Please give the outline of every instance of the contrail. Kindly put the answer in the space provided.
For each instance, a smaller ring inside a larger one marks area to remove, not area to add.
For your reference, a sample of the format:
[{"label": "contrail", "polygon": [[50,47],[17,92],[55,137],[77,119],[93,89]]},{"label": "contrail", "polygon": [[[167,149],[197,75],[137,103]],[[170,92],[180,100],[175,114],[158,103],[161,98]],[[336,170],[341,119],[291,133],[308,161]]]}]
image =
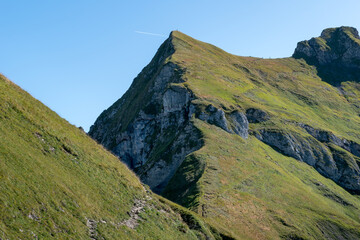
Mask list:
[{"label": "contrail", "polygon": [[150,35],[154,36],[167,37],[165,35],[161,34],[153,33],[149,32],[137,31],[133,31],[140,34]]}]

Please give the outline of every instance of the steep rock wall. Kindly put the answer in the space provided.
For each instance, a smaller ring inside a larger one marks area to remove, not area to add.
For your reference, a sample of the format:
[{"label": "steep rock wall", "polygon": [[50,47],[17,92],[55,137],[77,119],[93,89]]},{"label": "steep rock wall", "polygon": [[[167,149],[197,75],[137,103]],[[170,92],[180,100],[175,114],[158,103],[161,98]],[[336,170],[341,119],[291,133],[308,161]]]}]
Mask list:
[{"label": "steep rock wall", "polygon": [[307,125],[301,125],[309,132],[310,136],[304,136],[294,132],[271,129],[260,129],[255,135],[258,139],[269,145],[284,155],[292,157],[300,161],[304,162],[313,167],[322,175],[331,179],[338,184],[349,191],[355,193],[360,193],[360,177],[359,158],[354,154],[358,154],[357,150],[358,144],[344,139],[340,139],[331,132],[315,129]]},{"label": "steep rock wall", "polygon": [[299,58],[303,58],[308,64],[317,66],[319,76],[324,80],[332,84],[337,85],[344,81],[355,81],[360,82],[360,39],[357,29],[350,27],[342,27],[338,28],[331,28],[323,30],[323,31],[319,37],[299,42],[292,57]]},{"label": "steep rock wall", "polygon": [[[102,113],[91,128],[89,134],[100,143],[117,155],[132,169],[138,174],[143,182],[147,184],[157,193],[161,193],[189,154],[200,149],[203,145],[202,133],[194,126],[193,117],[218,127],[231,134],[237,134],[247,140],[249,132],[249,123],[260,125],[271,119],[269,114],[263,110],[249,107],[244,113],[240,106],[228,110],[197,97],[188,86],[184,74],[188,70],[179,66],[171,57],[176,51],[171,34],[169,38],[164,42],[150,63],[140,73],[124,96]],[[303,134],[284,131],[275,131],[266,128],[256,132],[256,137],[285,155],[289,156],[313,166],[321,174],[332,179],[340,185],[349,190],[356,192],[360,191],[359,174],[359,165],[360,145],[355,142],[339,138],[331,133],[303,125]],[[357,53],[359,39],[357,32],[350,28],[324,30],[320,38],[299,44],[293,56],[302,57],[315,64],[327,67],[338,60],[347,67],[357,67],[350,64],[359,57]],[[343,44],[351,44],[351,50],[347,49]],[[348,42],[341,42],[342,37]],[[316,45],[311,45],[314,40]],[[271,127],[271,122],[266,125]],[[354,57],[344,57],[350,55]]]},{"label": "steep rock wall", "polygon": [[184,84],[185,80],[182,76],[184,70],[171,61],[171,55],[174,51],[171,37],[161,46],[151,63],[140,73],[126,94],[113,105],[102,113],[91,128],[89,134],[91,136],[115,154],[140,176],[141,180],[148,185],[157,193],[161,193],[187,155],[201,148],[203,144],[202,134],[194,125],[192,120],[193,116],[215,125],[230,133],[235,133],[247,139],[248,133],[248,122],[245,114],[237,110],[229,113],[212,105],[204,106],[192,102],[197,98]]}]

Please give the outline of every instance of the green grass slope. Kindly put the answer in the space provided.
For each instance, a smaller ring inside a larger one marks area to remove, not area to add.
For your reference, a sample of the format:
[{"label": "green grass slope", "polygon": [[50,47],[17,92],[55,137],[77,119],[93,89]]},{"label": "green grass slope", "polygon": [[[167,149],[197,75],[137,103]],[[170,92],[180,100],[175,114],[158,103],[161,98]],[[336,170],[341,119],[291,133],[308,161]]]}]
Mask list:
[{"label": "green grass slope", "polygon": [[[200,150],[187,157],[170,184],[166,196],[196,211],[220,229],[225,229],[240,239],[328,239],[330,235],[333,239],[358,239],[360,235],[360,203],[359,198],[350,194],[332,181],[320,175],[315,169],[304,163],[289,157],[284,156],[252,136],[245,140],[235,134],[231,135],[212,125],[205,124],[201,121],[195,119],[197,127],[205,134],[205,146]],[[177,185],[189,182],[195,190],[192,195],[180,194]],[[198,177],[196,182],[190,182],[194,175]],[[190,162],[198,164],[189,165]],[[176,189],[172,193],[171,189]]]},{"label": "green grass slope", "polygon": [[360,143],[359,83],[351,82],[344,82],[338,87],[332,86],[320,79],[315,68],[308,65],[305,61],[292,58],[274,59],[264,59],[231,55],[212,45],[198,41],[179,32],[172,33],[175,52],[167,59],[185,70],[182,76],[186,81],[180,84],[191,90],[196,97],[195,104],[206,106],[210,104],[229,113],[235,110],[244,111],[249,108],[261,109],[269,114],[270,120],[260,123],[250,123],[250,135],[247,141],[234,134],[228,133],[217,127],[194,118],[194,124],[201,130],[205,142],[204,147],[188,156],[177,171],[164,192],[164,196],[196,211],[218,227],[229,231],[240,239],[360,239],[360,200],[358,196],[352,195],[329,179],[322,176],[312,167],[293,158],[287,157],[253,137],[259,129],[277,129],[307,137],[311,136],[298,124],[305,124],[318,129],[329,131],[340,137]]},{"label": "green grass slope", "polygon": [[[188,81],[184,84],[190,88],[201,102],[205,104],[211,103],[215,106],[226,110],[239,109],[244,110],[251,107],[264,110],[271,115],[271,121],[265,124],[293,128],[287,122],[294,121],[303,123],[315,127],[331,131],[335,134],[352,140],[360,142],[360,109],[358,105],[351,103],[359,100],[358,90],[360,86],[359,83],[344,82],[341,87],[336,88],[322,81],[318,76],[315,68],[306,64],[303,60],[297,60],[293,58],[267,59],[234,56],[214,46],[196,40],[179,32],[173,32],[173,41],[176,51],[169,60],[177,64],[186,70],[183,77]],[[345,93],[340,90],[346,88]]]},{"label": "green grass slope", "polygon": [[0,239],[210,239],[221,238],[221,233],[211,228],[197,216],[185,209],[153,194],[144,188],[136,176],[114,156],[108,152],[104,148],[88,137],[85,132],[73,126],[0,74]]}]

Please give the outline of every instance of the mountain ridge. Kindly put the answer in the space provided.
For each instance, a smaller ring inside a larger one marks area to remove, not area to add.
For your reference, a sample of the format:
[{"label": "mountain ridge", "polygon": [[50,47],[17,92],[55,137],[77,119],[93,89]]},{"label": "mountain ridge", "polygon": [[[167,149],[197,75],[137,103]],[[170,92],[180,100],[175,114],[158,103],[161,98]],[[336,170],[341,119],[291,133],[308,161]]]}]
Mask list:
[{"label": "mountain ridge", "polygon": [[[151,189],[167,198],[195,211],[220,228],[229,230],[233,236],[248,239],[325,239],[330,237],[350,239],[358,239],[360,233],[354,229],[360,224],[357,216],[359,200],[348,192],[356,193],[359,189],[359,122],[359,86],[357,82],[342,81],[337,88],[321,80],[317,67],[310,65],[304,59],[289,58],[275,59],[265,59],[232,55],[212,45],[194,39],[177,31],[171,33],[171,46],[175,51],[158,61],[164,45],[162,45],[152,61],[137,77],[127,93],[98,118],[89,134],[128,164]],[[123,111],[134,111],[130,118]],[[132,102],[136,106],[131,110]],[[136,87],[135,83],[143,83]],[[333,220],[328,216],[336,216]]]}]

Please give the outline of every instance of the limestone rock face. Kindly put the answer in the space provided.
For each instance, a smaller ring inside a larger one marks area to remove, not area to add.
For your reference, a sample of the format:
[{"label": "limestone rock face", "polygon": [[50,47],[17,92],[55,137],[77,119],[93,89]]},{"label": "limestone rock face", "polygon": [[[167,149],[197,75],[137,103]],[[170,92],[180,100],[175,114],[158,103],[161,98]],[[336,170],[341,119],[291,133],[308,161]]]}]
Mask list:
[{"label": "limestone rock face", "polygon": [[[201,94],[195,95],[196,88],[192,88],[186,77],[193,69],[188,69],[171,58],[176,50],[171,36],[164,42],[152,60],[135,79],[128,91],[108,109],[102,113],[91,128],[88,134],[115,154],[132,169],[136,172],[143,182],[147,184],[157,193],[162,193],[188,155],[202,148],[204,144],[202,133],[196,126],[195,122],[202,121],[215,126],[230,134],[236,134],[247,140],[252,133],[260,140],[285,155],[306,163],[315,168],[320,174],[331,179],[349,191],[360,192],[360,171],[359,167],[360,145],[356,142],[341,138],[332,133],[303,124],[298,124],[299,132],[288,130],[284,124],[284,129],[270,128],[274,123],[269,116],[277,118],[269,109],[264,107],[267,111],[249,106],[244,112],[244,106],[236,105],[223,106],[221,102],[216,100],[208,101]],[[335,84],[348,79],[356,79],[356,74],[360,74],[360,49],[358,32],[354,28],[343,27],[324,30],[320,37],[299,43],[293,57],[304,58],[308,63],[313,64],[318,68],[319,74],[326,80]],[[249,122],[252,128],[249,134]]]},{"label": "limestone rock face", "polygon": [[229,133],[234,133],[246,139],[248,136],[248,131],[249,123],[244,113],[237,111],[237,110],[232,112],[226,116],[225,112],[221,109],[219,109],[213,106],[214,105],[210,105],[204,110],[206,111],[201,111],[199,115],[196,117],[198,118],[209,123],[217,126],[221,128]]},{"label": "limestone rock face", "polygon": [[290,133],[276,130],[268,129],[263,129],[259,131],[261,135],[257,135],[257,138],[262,141],[273,147],[285,155],[292,157],[296,159],[304,162],[312,166],[318,166],[325,169],[323,169],[324,173],[326,171],[328,175],[333,175],[336,173],[335,169],[336,165],[330,153],[322,144],[315,140],[311,138],[305,138],[294,133]]},{"label": "limestone rock face", "polygon": [[236,134],[240,136],[245,139],[248,137],[248,133],[249,123],[244,113],[238,111],[234,111],[229,115],[229,119],[231,120],[233,126],[232,131]]},{"label": "limestone rock face", "polygon": [[353,141],[342,138],[337,137],[336,135],[331,132],[313,128],[313,127],[306,125],[301,125],[308,133],[319,141],[325,143],[331,143],[336,145],[351,153],[357,157],[360,157],[360,144],[357,143]]},{"label": "limestone rock face", "polygon": [[185,81],[182,77],[183,70],[167,59],[174,52],[171,37],[161,46],[151,63],[142,71],[124,96],[102,113],[91,128],[89,134],[100,143],[110,150],[138,174],[143,182],[147,184],[157,193],[161,193],[187,155],[201,148],[203,144],[201,133],[194,125],[192,118],[194,117],[217,126],[230,133],[237,134],[244,138],[248,138],[248,122],[245,114],[236,110],[230,113],[210,105],[206,107],[192,103],[197,97],[183,85]]},{"label": "limestone rock face", "polygon": [[[97,122],[89,133],[97,138],[108,148],[130,167],[136,171],[143,182],[147,184],[156,192],[161,192],[187,154],[197,150],[201,147],[201,139],[190,120],[192,115],[192,111],[191,101],[194,97],[190,91],[183,87],[172,84],[182,80],[174,78],[176,66],[173,64],[166,64],[161,69],[156,76],[153,77],[153,83],[148,89],[145,95],[150,97],[146,104],[142,106],[132,120],[123,131],[119,131],[120,125],[108,128],[106,132],[101,128],[97,128]],[[106,121],[116,122],[116,113]]]},{"label": "limestone rock face", "polygon": [[250,108],[246,110],[246,116],[249,122],[252,123],[258,123],[266,121],[270,119],[269,115],[264,111],[260,109]]},{"label": "limestone rock face", "polygon": [[[330,132],[314,129],[307,125],[303,127],[308,131],[311,136],[304,136],[297,134],[299,133],[282,131],[271,129],[261,129],[255,136],[260,140],[274,148],[276,150],[283,154],[304,162],[312,166],[321,174],[331,179],[344,188],[352,192],[360,193],[360,170],[358,163],[357,157],[350,153],[355,152],[353,153],[359,154],[356,151],[357,147],[350,147],[350,141],[344,139],[342,140]],[[358,146],[356,143],[352,143],[354,145]]]},{"label": "limestone rock face", "polygon": [[232,132],[231,131],[227,123],[227,122],[224,111],[220,109],[215,108],[213,105],[209,105],[205,110],[206,111],[201,111],[198,117],[200,119],[209,123],[217,126],[223,129],[228,132]]},{"label": "limestone rock face", "polygon": [[304,41],[298,43],[294,53],[292,57],[299,58],[303,58],[308,64],[317,66],[320,77],[327,82],[338,85],[343,81],[360,81],[360,39],[357,29],[350,27],[340,27],[338,28],[331,28],[323,30],[323,31],[319,37]]}]

